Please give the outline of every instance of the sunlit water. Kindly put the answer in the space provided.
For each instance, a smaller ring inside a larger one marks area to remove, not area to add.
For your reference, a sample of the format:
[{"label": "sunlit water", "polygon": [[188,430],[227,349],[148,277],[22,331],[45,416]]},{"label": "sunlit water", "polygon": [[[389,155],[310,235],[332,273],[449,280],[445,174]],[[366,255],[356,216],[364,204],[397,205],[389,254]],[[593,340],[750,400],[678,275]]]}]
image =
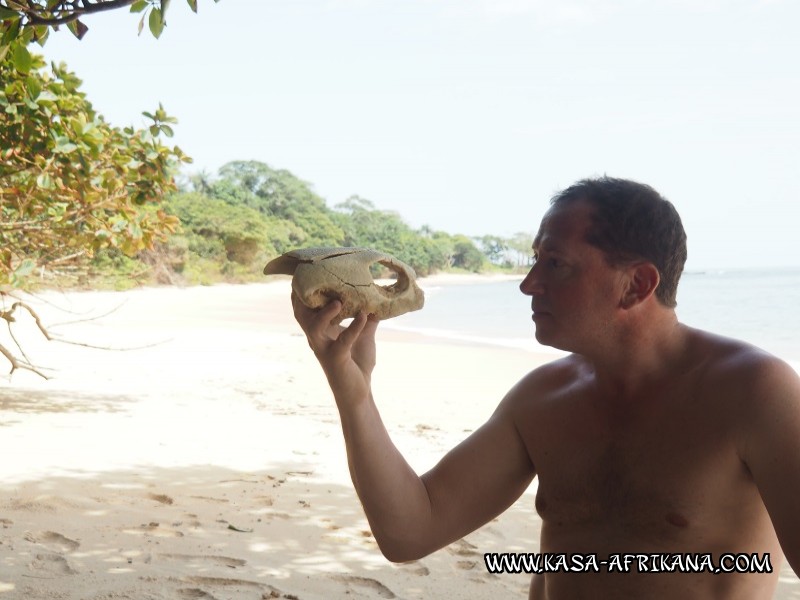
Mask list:
[{"label": "sunlit water", "polygon": [[[784,270],[691,272],[684,274],[679,289],[677,313],[682,322],[695,327],[750,342],[792,363],[797,368],[800,363],[800,269]],[[534,325],[530,318],[530,299],[522,295],[518,289],[519,281],[497,281],[488,283],[460,284],[426,287],[426,303],[424,309],[386,322],[387,327],[415,331],[449,339],[550,352],[557,352],[537,344],[534,338]]]}]

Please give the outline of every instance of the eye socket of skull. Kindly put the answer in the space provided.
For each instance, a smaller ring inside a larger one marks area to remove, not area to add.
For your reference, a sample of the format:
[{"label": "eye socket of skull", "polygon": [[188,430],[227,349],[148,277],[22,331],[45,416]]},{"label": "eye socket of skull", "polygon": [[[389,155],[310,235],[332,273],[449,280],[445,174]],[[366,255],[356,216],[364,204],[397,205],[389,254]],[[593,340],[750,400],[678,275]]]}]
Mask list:
[{"label": "eye socket of skull", "polygon": [[396,276],[396,281],[391,284],[382,286],[377,284],[375,285],[389,297],[402,293],[409,288],[410,280],[408,273],[404,270],[389,260],[380,260],[376,262],[386,267],[392,271]]}]

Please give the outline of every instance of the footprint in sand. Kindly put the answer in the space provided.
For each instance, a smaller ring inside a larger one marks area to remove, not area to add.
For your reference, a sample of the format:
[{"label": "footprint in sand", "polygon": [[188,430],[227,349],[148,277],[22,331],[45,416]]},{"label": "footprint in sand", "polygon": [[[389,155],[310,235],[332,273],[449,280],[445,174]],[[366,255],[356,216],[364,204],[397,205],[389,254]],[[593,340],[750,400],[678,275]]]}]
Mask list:
[{"label": "footprint in sand", "polygon": [[367,588],[377,593],[382,598],[393,599],[397,597],[390,589],[380,582],[374,579],[359,576],[347,575],[331,575],[329,579],[349,585],[353,585]]},{"label": "footprint in sand", "polygon": [[230,501],[229,499],[212,497],[206,496],[195,495],[190,498],[197,499],[217,503],[229,503]]},{"label": "footprint in sand", "polygon": [[408,571],[415,575],[420,576],[426,576],[430,575],[430,570],[425,566],[419,562],[413,561],[414,562],[404,563],[400,567],[407,571]]},{"label": "footprint in sand", "polygon": [[416,434],[424,437],[425,436],[438,431],[442,431],[438,427],[432,426],[425,424],[417,424],[415,430]]},{"label": "footprint in sand", "polygon": [[477,547],[463,539],[461,539],[447,546],[447,551],[452,554],[457,556],[468,557],[478,556]]},{"label": "footprint in sand", "polygon": [[60,552],[71,552],[79,548],[80,544],[76,541],[68,538],[56,532],[48,531],[32,533],[29,532],[24,535],[24,539],[30,542],[43,545],[49,550]]},{"label": "footprint in sand", "polygon": [[78,572],[71,567],[65,557],[59,554],[50,554],[42,553],[34,555],[34,560],[29,564],[30,569],[41,573],[45,573],[55,575],[73,575]]},{"label": "footprint in sand", "polygon": [[217,555],[201,555],[179,554],[160,554],[159,556],[168,560],[176,560],[190,562],[207,562],[231,568],[235,568],[244,566],[247,564],[246,560]]},{"label": "footprint in sand", "polygon": [[184,533],[180,531],[163,527],[162,528],[158,522],[152,522],[148,524],[143,524],[138,527],[123,529],[122,532],[127,534],[153,536],[156,537],[184,537]]},{"label": "footprint in sand", "polygon": [[185,581],[199,585],[204,585],[224,587],[232,587],[241,586],[263,588],[262,582],[252,581],[240,579],[213,577],[197,576],[187,577]]},{"label": "footprint in sand", "polygon": [[215,596],[201,589],[197,588],[184,588],[178,590],[179,597],[185,599],[189,600],[193,599],[208,600],[217,600]]},{"label": "footprint in sand", "polygon": [[165,494],[154,494],[150,493],[152,494],[148,494],[148,498],[162,504],[170,505],[174,504],[174,500],[169,496]]}]

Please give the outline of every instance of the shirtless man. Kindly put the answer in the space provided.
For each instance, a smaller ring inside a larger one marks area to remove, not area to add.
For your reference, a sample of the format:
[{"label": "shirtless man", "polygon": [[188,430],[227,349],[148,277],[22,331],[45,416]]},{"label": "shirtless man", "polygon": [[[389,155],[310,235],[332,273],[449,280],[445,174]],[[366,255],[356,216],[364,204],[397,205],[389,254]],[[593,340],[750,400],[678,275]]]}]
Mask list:
[{"label": "shirtless man", "polygon": [[295,314],[330,383],[341,417],[352,479],[379,547],[391,562],[421,558],[482,526],[510,506],[538,475],[537,509],[542,518],[540,553],[593,553],[600,561],[616,553],[711,553],[716,564],[724,553],[770,554],[772,574],[642,573],[634,562],[628,572],[553,572],[532,576],[530,600],[679,599],[769,600],[773,595],[783,552],[796,573],[800,573],[800,381],[794,370],[780,360],[743,342],[720,337],[679,324],[674,310],[677,285],[686,258],[685,233],[674,207],[649,187],[629,181],[605,178],[580,182],[555,197],[533,242],[535,264],[519,287],[531,300],[537,341],[573,353],[533,370],[510,390],[490,419],[421,477],[413,471],[389,438],[371,393],[370,379],[376,360],[374,336],[378,322],[362,314],[346,329],[329,325],[340,309],[338,300],[315,312],[293,299]]}]

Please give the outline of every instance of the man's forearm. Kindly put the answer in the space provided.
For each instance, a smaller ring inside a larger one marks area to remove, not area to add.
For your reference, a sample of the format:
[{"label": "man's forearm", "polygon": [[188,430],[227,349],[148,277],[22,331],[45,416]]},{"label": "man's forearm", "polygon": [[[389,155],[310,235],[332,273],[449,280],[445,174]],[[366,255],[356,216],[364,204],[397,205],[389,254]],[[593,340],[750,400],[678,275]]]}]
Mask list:
[{"label": "man's forearm", "polygon": [[423,534],[430,531],[431,507],[428,493],[422,481],[395,446],[386,430],[376,406],[371,397],[353,406],[339,406],[351,477],[379,547],[388,559],[397,562],[414,559],[429,552]]}]

